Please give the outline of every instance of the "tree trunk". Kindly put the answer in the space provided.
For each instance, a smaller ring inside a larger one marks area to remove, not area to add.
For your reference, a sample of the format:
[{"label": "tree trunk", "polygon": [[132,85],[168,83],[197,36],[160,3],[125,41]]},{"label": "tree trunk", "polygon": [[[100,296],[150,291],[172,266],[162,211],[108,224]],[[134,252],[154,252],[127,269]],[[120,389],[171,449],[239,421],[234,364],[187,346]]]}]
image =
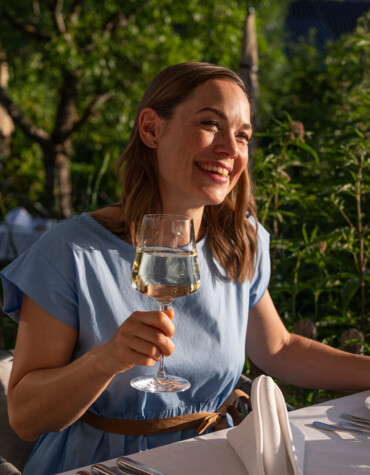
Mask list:
[{"label": "tree trunk", "polygon": [[57,152],[55,160],[56,169],[56,181],[58,204],[59,213],[62,218],[69,218],[72,214],[72,204],[71,200],[72,192],[71,182],[70,165],[70,155],[63,150]]},{"label": "tree trunk", "polygon": [[111,98],[111,91],[106,91],[96,95],[76,121],[76,109],[78,82],[77,76],[64,69],[61,76],[60,94],[55,123],[52,134],[34,124],[28,117],[24,115],[18,106],[7,93],[4,87],[0,87],[0,104],[11,118],[20,128],[26,136],[40,145],[42,149],[46,180],[45,189],[45,206],[50,217],[55,216],[55,203],[58,202],[58,218],[67,218],[71,216],[72,210],[70,164],[72,153],[72,137],[89,118],[95,114],[99,107]]},{"label": "tree trunk", "polygon": [[[258,45],[257,40],[255,11],[253,7],[250,7],[245,21],[244,28],[242,51],[240,66],[240,75],[245,85],[251,101],[251,119],[254,132],[259,131],[260,127],[258,107],[258,98],[259,94],[258,81]],[[252,138],[249,147],[250,156],[255,155],[257,148],[257,142],[256,138]]]},{"label": "tree trunk", "polygon": [[43,145],[43,158],[45,174],[45,207],[47,211],[49,218],[54,217],[54,208],[55,200],[54,196],[55,182],[55,153],[50,141],[49,141]]},{"label": "tree trunk", "polygon": [[70,155],[68,152],[70,139],[63,144],[55,146],[51,141],[43,147],[45,175],[46,180],[45,187],[46,208],[50,217],[56,217],[60,219],[65,219],[70,217],[72,213],[71,198],[72,191],[71,188],[70,163]]},{"label": "tree trunk", "polygon": [[62,74],[62,82],[60,92],[60,97],[52,139],[54,146],[54,156],[53,158],[56,189],[59,213],[62,219],[70,217],[72,213],[71,186],[70,166],[71,146],[71,137],[65,138],[64,134],[73,128],[76,115],[77,80],[76,76],[65,70]]}]

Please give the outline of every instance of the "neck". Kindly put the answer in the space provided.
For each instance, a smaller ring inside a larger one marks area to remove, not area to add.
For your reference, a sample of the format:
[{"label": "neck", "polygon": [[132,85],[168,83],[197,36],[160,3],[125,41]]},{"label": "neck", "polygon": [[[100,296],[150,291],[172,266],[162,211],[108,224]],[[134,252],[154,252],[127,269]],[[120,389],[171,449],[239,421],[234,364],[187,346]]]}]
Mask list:
[{"label": "neck", "polygon": [[173,208],[167,205],[163,207],[161,213],[166,214],[175,214],[187,216],[193,219],[195,236],[196,241],[202,239],[205,233],[205,228],[202,222],[203,217],[204,207],[193,209],[183,208],[185,209]]}]

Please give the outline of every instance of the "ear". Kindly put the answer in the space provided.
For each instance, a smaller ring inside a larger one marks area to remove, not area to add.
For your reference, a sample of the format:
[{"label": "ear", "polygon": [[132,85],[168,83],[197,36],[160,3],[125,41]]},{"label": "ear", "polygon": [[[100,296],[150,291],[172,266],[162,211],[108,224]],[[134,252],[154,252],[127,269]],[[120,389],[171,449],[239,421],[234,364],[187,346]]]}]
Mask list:
[{"label": "ear", "polygon": [[152,149],[157,147],[159,133],[160,119],[156,111],[152,108],[146,107],[141,112],[139,116],[139,132],[141,139],[145,145]]}]

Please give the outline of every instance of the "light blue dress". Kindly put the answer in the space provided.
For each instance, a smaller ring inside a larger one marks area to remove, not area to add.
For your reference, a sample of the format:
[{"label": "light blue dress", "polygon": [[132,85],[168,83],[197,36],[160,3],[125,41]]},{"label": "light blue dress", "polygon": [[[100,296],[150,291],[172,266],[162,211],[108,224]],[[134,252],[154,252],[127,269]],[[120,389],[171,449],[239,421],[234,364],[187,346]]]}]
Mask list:
[{"label": "light blue dress", "polygon": [[[201,281],[200,289],[191,295],[174,302],[176,332],[173,338],[176,350],[165,362],[168,373],[184,377],[191,382],[191,388],[183,393],[154,394],[137,391],[128,382],[135,376],[154,373],[155,369],[138,366],[116,376],[89,410],[103,417],[140,420],[161,418],[202,411],[215,411],[232,391],[243,369],[245,358],[245,340],[249,308],[257,304],[266,291],[270,275],[269,236],[266,230],[259,224],[259,249],[254,279],[241,285],[221,279],[222,270],[211,255],[206,238],[197,243]],[[22,291],[53,316],[78,330],[78,341],[73,355],[75,359],[109,339],[128,316],[137,310],[157,309],[156,303],[151,299],[136,292],[130,285],[131,270],[135,255],[135,248],[117,237],[98,223],[89,215],[85,213],[52,228],[29,249],[2,271],[4,294],[4,311],[18,322]],[[185,439],[196,435],[194,430],[147,436],[124,436],[101,432],[78,420],[65,430],[42,435],[25,467],[23,475],[48,475]]]}]

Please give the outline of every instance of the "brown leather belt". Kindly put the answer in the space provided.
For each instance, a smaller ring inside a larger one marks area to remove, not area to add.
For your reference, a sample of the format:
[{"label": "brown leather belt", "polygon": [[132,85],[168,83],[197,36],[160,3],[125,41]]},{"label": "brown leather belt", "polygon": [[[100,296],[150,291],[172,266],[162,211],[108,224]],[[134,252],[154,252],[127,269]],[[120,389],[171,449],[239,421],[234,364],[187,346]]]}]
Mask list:
[{"label": "brown leather belt", "polygon": [[239,399],[243,399],[250,407],[250,396],[236,388],[228,397],[216,412],[203,412],[187,414],[167,418],[147,420],[124,420],[109,418],[98,416],[88,411],[83,414],[79,420],[101,431],[124,435],[149,435],[197,428],[197,432],[199,435],[211,429],[220,430],[228,427],[226,419],[226,413],[230,414],[236,426],[241,422],[241,417],[234,403]]}]

